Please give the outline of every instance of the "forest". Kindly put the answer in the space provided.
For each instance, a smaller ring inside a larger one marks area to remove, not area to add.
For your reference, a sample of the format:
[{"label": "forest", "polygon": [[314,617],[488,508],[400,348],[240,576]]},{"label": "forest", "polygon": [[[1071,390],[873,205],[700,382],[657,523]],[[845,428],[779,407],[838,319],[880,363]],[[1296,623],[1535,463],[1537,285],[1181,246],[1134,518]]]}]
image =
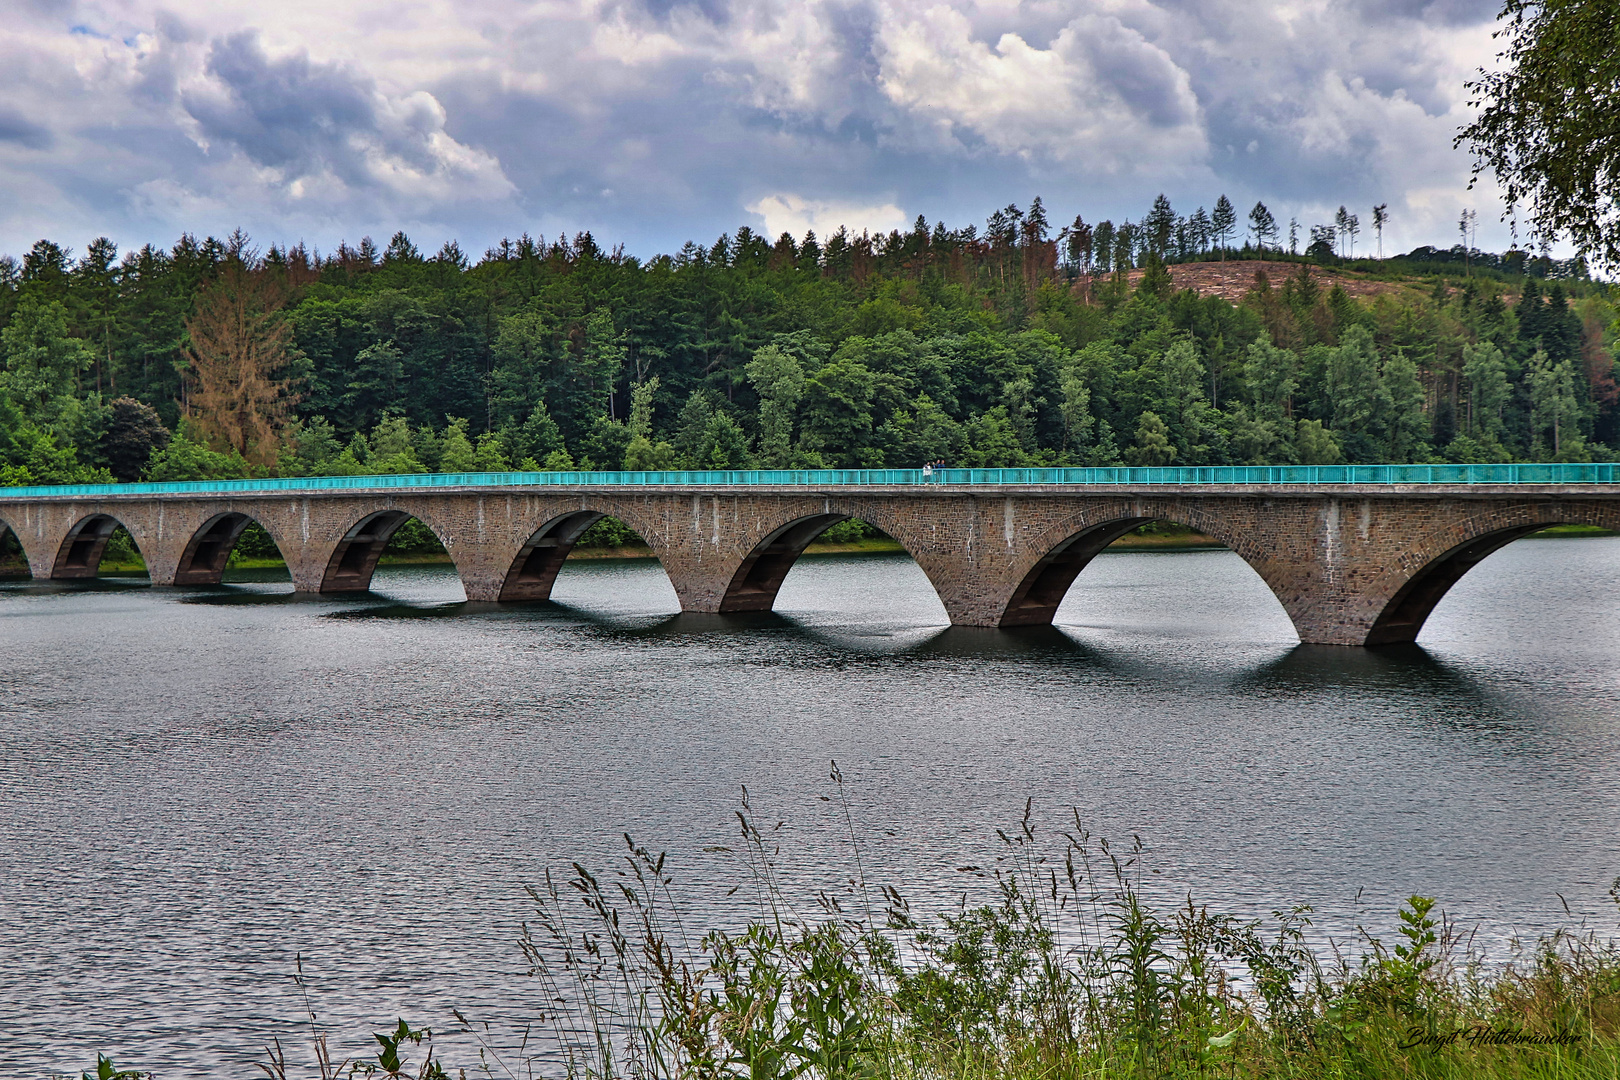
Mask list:
[{"label": "forest", "polygon": [[[747,228],[643,261],[589,235],[503,241],[474,261],[452,241],[429,256],[401,232],[380,249],[369,237],[322,255],[300,246],[259,248],[242,233],[126,252],[99,238],[80,254],[46,239],[0,265],[0,484],[503,470],[807,467],[1235,464],[1612,459],[1617,444],[1614,298],[1579,262],[1472,250],[1466,214],[1459,245],[1386,258],[1355,255],[1360,217],[1342,208],[1332,224],[1284,229],[1261,203],[1242,222],[1228,199],[1181,216],[1162,195],[1140,221],[1052,224],[1041,201],[997,210],[982,229],[916,221],[910,232],[767,238]],[[1178,287],[1177,277],[1213,267],[1242,285],[1234,296]],[[1385,207],[1371,214],[1381,252]]]}]

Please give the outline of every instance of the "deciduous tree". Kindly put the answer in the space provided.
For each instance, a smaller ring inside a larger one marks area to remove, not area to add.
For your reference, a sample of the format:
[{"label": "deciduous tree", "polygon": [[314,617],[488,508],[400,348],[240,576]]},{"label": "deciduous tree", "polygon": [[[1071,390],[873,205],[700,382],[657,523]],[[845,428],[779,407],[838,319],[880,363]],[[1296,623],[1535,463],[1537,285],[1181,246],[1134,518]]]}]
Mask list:
[{"label": "deciduous tree", "polygon": [[1507,46],[1497,57],[1508,63],[1497,71],[1480,70],[1479,78],[1467,84],[1479,115],[1459,133],[1455,143],[1468,145],[1475,155],[1474,178],[1489,170],[1504,190],[1508,214],[1525,208],[1533,237],[1549,241],[1568,236],[1579,250],[1612,264],[1620,261],[1620,92],[1620,9],[1610,0],[1506,0],[1498,16],[1507,24],[1494,35]]}]

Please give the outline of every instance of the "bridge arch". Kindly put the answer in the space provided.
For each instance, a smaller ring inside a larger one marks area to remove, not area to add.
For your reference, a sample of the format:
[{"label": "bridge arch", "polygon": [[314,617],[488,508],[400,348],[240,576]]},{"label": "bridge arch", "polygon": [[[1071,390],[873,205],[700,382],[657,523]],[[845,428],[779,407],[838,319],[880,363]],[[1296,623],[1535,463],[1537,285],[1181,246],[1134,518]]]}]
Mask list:
[{"label": "bridge arch", "polygon": [[1566,524],[1592,525],[1620,532],[1620,505],[1609,503],[1544,503],[1515,504],[1491,509],[1430,532],[1404,550],[1397,569],[1372,582],[1364,592],[1370,619],[1363,644],[1369,646],[1414,642],[1430,614],[1448,592],[1465,575],[1486,558],[1513,541],[1550,526]]},{"label": "bridge arch", "polygon": [[281,538],[263,522],[243,512],[229,511],[211,516],[197,529],[180,554],[174,578],[175,586],[219,585],[231,554],[249,524],[259,524],[270,536],[285,560],[286,549]]},{"label": "bridge arch", "polygon": [[833,525],[851,518],[852,514],[829,512],[798,517],[779,526],[763,537],[743,559],[727,584],[718,609],[722,613],[767,611],[771,609],[787,575],[811,542]]},{"label": "bridge arch", "polygon": [[96,578],[109,541],[121,527],[125,530],[144,558],[150,563],[140,537],[120,520],[106,513],[93,513],[78,520],[67,532],[55,555],[49,577],[55,580],[83,580]]},{"label": "bridge arch", "polygon": [[1015,583],[995,624],[1008,627],[1051,624],[1057,610],[1077,577],[1100,552],[1135,528],[1154,521],[1166,521],[1186,526],[1217,540],[1241,556],[1287,609],[1288,598],[1273,579],[1271,568],[1274,556],[1256,546],[1253,536],[1201,508],[1166,500],[1124,500],[1093,506],[1045,531],[1028,545],[1030,555],[1015,570]]},{"label": "bridge arch", "polygon": [[11,525],[4,517],[0,517],[0,552],[5,552],[8,540],[15,543],[18,551],[22,554],[24,565],[28,567],[31,573],[32,567],[31,554],[24,542],[22,533]]},{"label": "bridge arch", "polygon": [[318,591],[324,593],[368,592],[380,557],[399,528],[414,518],[432,532],[455,560],[454,547],[445,533],[424,515],[394,507],[369,512],[346,531],[338,540],[327,562]]},{"label": "bridge arch", "polygon": [[556,578],[569,554],[582,535],[593,525],[609,515],[605,510],[581,509],[563,513],[544,522],[519,548],[503,578],[498,598],[499,603],[541,601],[549,599]]}]

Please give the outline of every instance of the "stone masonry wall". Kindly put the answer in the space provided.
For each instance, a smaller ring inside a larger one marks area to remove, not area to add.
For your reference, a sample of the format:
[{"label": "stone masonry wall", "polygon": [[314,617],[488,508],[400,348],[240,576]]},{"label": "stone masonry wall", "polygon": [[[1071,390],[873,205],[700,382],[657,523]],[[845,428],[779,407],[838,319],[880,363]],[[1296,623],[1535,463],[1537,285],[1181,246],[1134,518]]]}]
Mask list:
[{"label": "stone masonry wall", "polygon": [[1502,531],[1572,521],[1620,530],[1620,492],[1585,490],[1565,495],[1523,489],[1449,492],[1212,490],[1101,491],[964,489],[943,487],[853,491],[604,489],[461,489],[390,493],[334,492],[246,495],[0,500],[0,520],[17,534],[35,578],[50,578],[73,528],[99,513],[124,524],[147,561],[154,585],[171,585],[191,538],[222,513],[244,514],[259,522],[280,546],[297,592],[321,592],[338,545],[362,520],[381,511],[402,511],[418,518],[444,542],[471,601],[495,602],[519,552],[536,531],[562,515],[588,510],[620,518],[646,540],[666,570],[685,611],[720,611],[739,568],[760,543],[789,522],[824,514],[863,518],[901,541],[932,582],[954,624],[999,626],[1019,585],[1054,548],[1083,529],[1131,518],[1164,519],[1190,526],[1225,543],[1250,564],[1276,595],[1305,642],[1362,645],[1394,597],[1459,546]]}]

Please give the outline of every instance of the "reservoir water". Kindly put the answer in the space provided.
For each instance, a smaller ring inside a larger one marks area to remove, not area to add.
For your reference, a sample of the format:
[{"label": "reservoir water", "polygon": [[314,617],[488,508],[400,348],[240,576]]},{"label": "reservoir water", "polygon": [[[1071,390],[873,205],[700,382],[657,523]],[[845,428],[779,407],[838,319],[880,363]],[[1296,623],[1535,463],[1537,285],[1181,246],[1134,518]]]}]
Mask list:
[{"label": "reservoir water", "polygon": [[298,1041],[304,1005],[291,976],[301,956],[313,1005],[341,1054],[400,1017],[442,1028],[458,1007],[508,1046],[541,1007],[515,943],[530,908],[523,887],[571,860],[610,869],[628,834],[671,855],[676,877],[715,922],[739,917],[741,866],[709,848],[734,842],[741,786],[776,841],[793,889],[837,888],[851,870],[850,842],[828,765],[839,762],[868,877],[901,886],[922,909],[981,887],[961,866],[984,863],[1030,799],[1045,834],[1078,816],[1095,835],[1143,841],[1148,891],[1250,916],[1306,902],[1321,937],[1353,942],[1358,923],[1388,933],[1397,902],[1414,891],[1430,895],[1490,947],[1566,925],[1615,932],[1609,885],[1620,872],[1620,538],[1520,540],[1493,556],[1446,597],[1414,649],[1300,647],[1278,602],[1230,552],[1106,553],[1079,578],[1052,628],[1013,632],[952,629],[921,571],[903,555],[806,557],[788,578],[773,614],[684,617],[657,562],[570,562],[549,604],[506,609],[468,606],[450,568],[383,569],[366,597],[293,598],[285,581],[172,591],[106,581],[88,587],[0,584],[0,1057],[9,1076],[77,1075],[100,1051],[164,1078],[253,1075],[269,1040]]}]

